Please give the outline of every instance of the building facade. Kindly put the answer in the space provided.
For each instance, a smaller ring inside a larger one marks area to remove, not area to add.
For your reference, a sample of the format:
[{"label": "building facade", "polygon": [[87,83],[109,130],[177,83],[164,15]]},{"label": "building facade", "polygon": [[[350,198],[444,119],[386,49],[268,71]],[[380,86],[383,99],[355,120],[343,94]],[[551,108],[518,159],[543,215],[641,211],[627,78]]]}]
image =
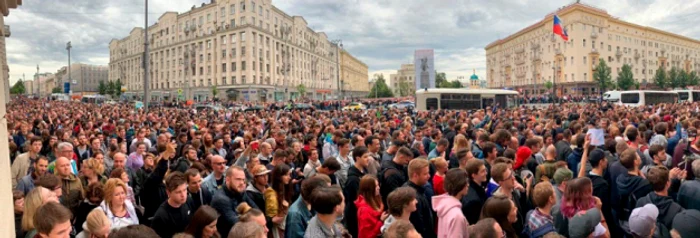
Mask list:
[{"label": "building facade", "polygon": [[662,66],[666,71],[672,67],[696,72],[700,67],[699,55],[700,41],[657,29],[623,21],[609,14],[604,10],[579,3],[574,3],[555,12],[563,21],[569,40],[565,41],[552,33],[554,13],[549,14],[540,21],[512,35],[494,42],[485,47],[487,60],[487,80],[489,88],[505,88],[519,90],[526,94],[541,94],[548,93],[544,86],[546,82],[552,82],[556,95],[600,95],[598,87],[592,78],[599,59],[603,59],[611,69],[611,76],[614,82],[624,63],[630,65],[636,82],[643,88],[652,87],[655,73]]},{"label": "building facade", "polygon": [[[412,95],[416,92],[415,85],[415,68],[414,64],[402,64],[400,68],[396,74],[390,74],[388,86],[392,91],[395,96],[407,96]],[[401,90],[402,84],[405,89],[402,94]]]},{"label": "building facade", "polygon": [[353,56],[350,53],[343,49],[340,54],[340,67],[341,93],[346,97],[366,97],[370,90],[368,78],[369,77],[368,66],[364,63]]},{"label": "building facade", "polygon": [[[98,92],[99,82],[107,82],[109,69],[107,66],[101,65],[93,65],[78,63],[73,63],[68,71],[65,66],[56,73],[57,82],[56,86],[62,88],[65,82],[70,82],[71,84],[70,88],[73,93],[87,93],[92,94]],[[69,70],[70,74],[68,74]]]},{"label": "building facade", "polygon": [[[272,5],[271,0],[220,0],[197,7],[193,6],[190,11],[184,13],[168,12],[162,15],[154,25],[148,27],[149,41],[149,88],[152,92],[152,100],[171,100],[175,98],[202,100],[212,99],[214,90],[218,92],[217,97],[253,101],[278,101],[299,97],[298,86],[304,84],[307,98],[324,99],[338,93],[339,71],[338,67],[340,47],[329,41],[325,33],[312,31],[302,16],[291,16]],[[110,41],[109,80],[120,80],[126,87],[126,95],[140,95],[144,88],[142,60],[144,49],[144,28],[134,28],[127,37]]]},{"label": "building facade", "polygon": [[34,91],[34,80],[23,80],[22,82],[25,89],[25,95],[32,95]]}]

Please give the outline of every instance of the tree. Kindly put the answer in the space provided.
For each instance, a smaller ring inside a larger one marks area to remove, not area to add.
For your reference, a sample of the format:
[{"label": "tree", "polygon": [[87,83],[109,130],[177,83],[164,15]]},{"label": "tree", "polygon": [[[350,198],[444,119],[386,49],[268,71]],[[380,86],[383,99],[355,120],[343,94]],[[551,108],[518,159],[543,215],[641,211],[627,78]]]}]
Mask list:
[{"label": "tree", "polygon": [[109,81],[105,86],[105,94],[110,95],[115,95],[115,91],[117,91],[117,89],[115,89],[115,81]]},{"label": "tree", "polygon": [[437,73],[436,71],[435,83],[435,87],[438,88],[447,88],[449,83],[446,78],[446,74],[443,72]]},{"label": "tree", "polygon": [[640,83],[638,82],[634,82],[634,86],[636,90],[639,90],[640,88]]},{"label": "tree", "polygon": [[305,97],[307,90],[306,86],[302,83],[302,84],[297,85],[297,88],[296,86],[298,93],[299,93],[301,98]]},{"label": "tree", "polygon": [[688,85],[688,81],[689,75],[684,69],[681,69],[678,76],[678,86],[683,89],[686,89]]},{"label": "tree", "polygon": [[618,72],[617,81],[617,87],[622,90],[629,90],[633,85],[634,87],[634,80],[632,71],[630,65],[626,64],[624,64],[621,71]]},{"label": "tree", "polygon": [[667,79],[668,83],[667,86],[670,86],[672,90],[673,89],[679,88],[681,84],[680,74],[677,68],[675,67],[673,67],[669,70]]},{"label": "tree", "polygon": [[600,89],[601,90],[599,90],[601,94],[607,90],[607,89],[612,87],[613,85],[611,78],[611,68],[607,66],[606,62],[602,59],[599,59],[599,62],[595,69],[596,70],[593,75],[594,82],[596,82],[596,83]]},{"label": "tree", "polygon": [[216,99],[219,92],[218,91],[217,86],[212,86],[212,88],[211,89],[213,98]]},{"label": "tree", "polygon": [[553,83],[550,81],[548,81],[544,83],[545,88],[547,88],[547,90],[551,90],[553,86]]},{"label": "tree", "polygon": [[666,73],[663,67],[660,66],[657,70],[655,75],[654,78],[654,84],[661,89],[665,89],[665,88],[667,85],[667,78]]},{"label": "tree", "polygon": [[104,81],[99,81],[98,88],[98,92],[100,95],[104,95],[108,94],[107,91],[107,86],[108,88],[107,83],[106,85]]},{"label": "tree", "polygon": [[22,80],[21,79],[13,85],[10,89],[10,94],[24,94],[26,93],[26,89]]},{"label": "tree", "polygon": [[699,79],[697,74],[696,71],[691,71],[690,75],[689,73],[688,76],[688,80],[687,78],[688,84],[686,85],[691,86],[697,86],[699,82]]},{"label": "tree", "polygon": [[52,90],[52,93],[63,93],[63,92],[62,88],[58,87],[54,87]]},{"label": "tree", "polygon": [[393,92],[390,90],[385,81],[383,74],[375,74],[374,77],[375,84],[371,89],[368,95],[368,98],[379,98],[390,97],[394,97]]},{"label": "tree", "polygon": [[114,97],[118,97],[121,96],[122,92],[122,87],[123,85],[119,79],[118,79],[114,85],[114,93],[112,94]]},{"label": "tree", "polygon": [[411,86],[408,82],[404,81],[400,81],[398,86],[399,88],[399,95],[403,97],[404,96],[408,96],[413,94],[415,92],[411,92]]}]

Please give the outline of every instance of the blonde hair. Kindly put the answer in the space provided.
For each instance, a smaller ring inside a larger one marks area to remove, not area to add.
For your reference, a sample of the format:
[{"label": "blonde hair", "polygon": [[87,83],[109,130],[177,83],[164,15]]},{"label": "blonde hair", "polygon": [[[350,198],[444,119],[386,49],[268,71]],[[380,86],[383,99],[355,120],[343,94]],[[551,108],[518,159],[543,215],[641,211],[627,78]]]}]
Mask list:
[{"label": "blonde hair", "polygon": [[104,173],[104,164],[99,161],[95,159],[91,158],[84,161],[85,168],[92,169],[98,176]]},{"label": "blonde hair", "polygon": [[98,209],[93,209],[88,215],[86,219],[86,227],[88,232],[91,233],[104,227],[105,226],[109,226],[111,229],[111,220],[106,216],[105,212],[101,209],[97,208]]},{"label": "blonde hair", "polygon": [[431,163],[437,168],[445,167],[445,169],[448,165],[447,161],[442,157],[435,157],[430,160]]},{"label": "blonde hair", "polygon": [[49,190],[42,187],[37,187],[31,190],[25,197],[24,205],[24,209],[21,226],[23,231],[29,231],[35,229],[33,221],[35,214],[38,210],[43,204],[42,190]]},{"label": "blonde hair", "polygon": [[117,187],[121,187],[124,191],[125,195],[127,191],[127,187],[125,184],[121,179],[117,178],[109,178],[105,184],[104,189],[104,201],[107,206],[111,209],[111,204],[112,200],[115,190]]},{"label": "blonde hair", "polygon": [[257,223],[253,221],[244,222],[238,221],[233,227],[228,234],[228,238],[258,238],[265,235],[264,227]]},{"label": "blonde hair", "polygon": [[453,151],[458,151],[461,149],[465,149],[469,151],[471,149],[469,145],[469,143],[467,139],[464,135],[460,134],[459,134],[455,136],[454,140],[454,144]]}]

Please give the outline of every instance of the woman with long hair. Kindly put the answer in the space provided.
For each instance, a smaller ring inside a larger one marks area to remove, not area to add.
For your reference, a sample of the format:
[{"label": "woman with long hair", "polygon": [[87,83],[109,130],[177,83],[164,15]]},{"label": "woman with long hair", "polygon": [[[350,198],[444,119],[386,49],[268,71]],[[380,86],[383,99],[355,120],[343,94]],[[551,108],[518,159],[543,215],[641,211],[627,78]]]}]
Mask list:
[{"label": "woman with long hair", "polygon": [[104,165],[96,159],[92,158],[84,161],[83,160],[81,174],[80,178],[83,186],[85,189],[91,184],[95,183],[99,183],[104,184],[108,179],[103,175],[104,171]]},{"label": "woman with long hair", "polygon": [[147,144],[143,142],[136,142],[136,150],[130,154],[127,158],[126,165],[126,167],[128,167],[135,171],[142,167],[144,164],[144,156],[146,155],[148,148],[147,149]]},{"label": "woman with long hair", "polygon": [[265,227],[265,232],[267,235],[267,221],[263,212],[260,210],[256,208],[252,208],[250,205],[245,202],[243,202],[236,207],[237,214],[239,215],[239,222],[246,222],[253,221],[264,227]]},{"label": "woman with long hair", "polygon": [[129,184],[130,180],[128,175],[126,171],[120,168],[118,168],[111,171],[109,178],[113,178],[120,179],[126,186],[127,187],[126,192],[126,196],[129,201],[133,204],[136,204],[135,196],[133,190],[133,189]]},{"label": "woman with long hair", "polygon": [[358,238],[370,238],[377,237],[380,233],[380,229],[388,215],[384,210],[378,182],[375,176],[370,175],[366,175],[361,178],[359,187],[358,196],[354,202],[357,209]]},{"label": "woman with long hair", "polygon": [[272,169],[271,176],[271,186],[266,189],[263,193],[266,204],[266,216],[272,219],[273,225],[272,233],[274,238],[284,237],[285,220],[292,196],[292,190],[290,186],[291,178],[291,170],[289,166],[285,164],[279,164]]},{"label": "woman with long hair", "polygon": [[34,218],[39,207],[48,202],[58,202],[58,199],[55,194],[51,191],[45,188],[41,187],[37,187],[32,190],[25,196],[24,203],[24,212],[23,210],[21,229],[25,232],[26,236],[24,237],[33,238],[37,233],[34,224]]},{"label": "woman with long hair", "polygon": [[109,178],[104,187],[104,199],[100,204],[99,208],[103,210],[112,223],[112,229],[115,229],[132,225],[138,225],[139,223],[135,207],[127,198],[127,187],[121,179],[115,178]]},{"label": "woman with long hair", "polygon": [[83,229],[75,238],[90,238],[107,237],[111,229],[111,222],[102,210],[98,209],[94,209],[88,214],[85,222],[81,225]]},{"label": "woman with long hair", "polygon": [[464,135],[460,134],[459,134],[454,137],[454,145],[452,149],[449,154],[450,158],[453,154],[454,155],[459,151],[463,149],[470,150],[470,145],[468,140]]},{"label": "woman with long hair", "polygon": [[597,201],[599,201],[593,194],[592,181],[587,177],[581,177],[567,181],[566,193],[562,196],[561,205],[561,212],[563,216],[567,219],[572,218],[576,213],[590,209],[596,207]]},{"label": "woman with long hair", "polygon": [[217,211],[208,205],[204,205],[199,208],[195,213],[190,222],[188,226],[186,227],[184,232],[193,236],[196,238],[217,238],[221,237],[217,230],[217,220],[220,215],[219,215]]},{"label": "woman with long hair", "polygon": [[518,238],[518,231],[515,231],[512,224],[517,221],[517,208],[513,202],[507,196],[503,195],[494,195],[486,200],[486,201],[481,212],[481,218],[479,219],[491,218],[495,219],[506,233],[506,237],[511,238]]}]

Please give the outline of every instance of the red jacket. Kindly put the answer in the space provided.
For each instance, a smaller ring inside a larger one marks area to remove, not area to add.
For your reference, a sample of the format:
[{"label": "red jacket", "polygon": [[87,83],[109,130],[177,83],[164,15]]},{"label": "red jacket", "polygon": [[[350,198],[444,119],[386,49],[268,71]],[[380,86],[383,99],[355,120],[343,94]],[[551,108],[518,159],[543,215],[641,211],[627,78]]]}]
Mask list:
[{"label": "red jacket", "polygon": [[358,238],[376,238],[380,233],[380,229],[384,222],[380,220],[383,211],[379,210],[375,210],[367,203],[362,195],[358,195],[358,197],[354,202],[357,208],[358,226]]}]

